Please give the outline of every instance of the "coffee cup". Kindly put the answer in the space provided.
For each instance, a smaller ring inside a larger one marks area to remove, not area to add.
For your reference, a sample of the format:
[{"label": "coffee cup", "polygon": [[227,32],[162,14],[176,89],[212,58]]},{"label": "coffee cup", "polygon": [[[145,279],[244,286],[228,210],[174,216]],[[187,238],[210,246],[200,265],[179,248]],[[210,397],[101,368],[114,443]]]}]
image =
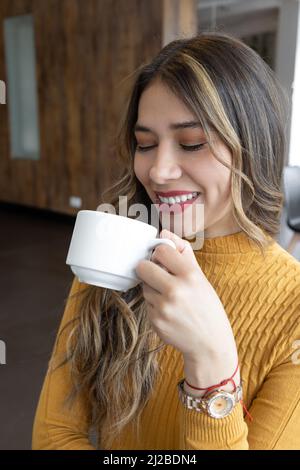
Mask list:
[{"label": "coffee cup", "polygon": [[135,268],[142,259],[150,260],[154,248],[162,243],[176,249],[174,242],[168,239],[156,238],[158,232],[157,228],[144,222],[126,217],[101,211],[81,210],[77,214],[66,261],[80,282],[124,292],[142,282],[137,275]]}]

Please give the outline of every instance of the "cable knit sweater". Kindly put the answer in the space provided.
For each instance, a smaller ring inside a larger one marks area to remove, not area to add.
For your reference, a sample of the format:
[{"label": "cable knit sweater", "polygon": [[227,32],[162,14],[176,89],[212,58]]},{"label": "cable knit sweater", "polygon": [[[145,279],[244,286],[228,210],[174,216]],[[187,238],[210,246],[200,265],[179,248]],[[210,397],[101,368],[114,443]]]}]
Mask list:
[{"label": "cable knit sweater", "polygon": [[[183,377],[183,361],[181,353],[170,345],[166,345],[158,354],[161,371],[154,392],[143,411],[140,438],[136,440],[130,423],[109,449],[148,449],[188,450],[207,449],[266,449],[300,449],[300,264],[275,241],[267,250],[264,259],[254,244],[243,232],[233,234],[205,240],[203,248],[195,253],[199,264],[221,300],[230,321],[236,341],[243,384],[244,402],[254,421],[250,421],[239,402],[227,418],[215,419],[194,410],[185,409],[178,396],[177,384]],[[83,398],[78,398],[72,411],[64,409],[61,403],[71,387],[67,364],[54,372],[47,372],[36,413],[33,432],[33,449],[95,449],[88,439],[90,410],[88,404]],[[68,301],[60,327],[73,316],[74,308]],[[70,292],[75,292],[82,284],[75,278]],[[64,350],[64,340],[58,348]]]}]

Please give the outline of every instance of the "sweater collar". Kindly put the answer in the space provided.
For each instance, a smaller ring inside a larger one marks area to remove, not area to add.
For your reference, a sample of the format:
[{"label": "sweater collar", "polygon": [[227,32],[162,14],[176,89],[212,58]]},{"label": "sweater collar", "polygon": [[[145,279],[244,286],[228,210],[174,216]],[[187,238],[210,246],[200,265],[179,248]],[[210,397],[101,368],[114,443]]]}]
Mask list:
[{"label": "sweater collar", "polygon": [[[256,251],[260,251],[257,245],[253,240],[251,240],[245,232],[241,231],[232,234],[223,236],[219,236],[212,238],[205,238],[203,244],[202,248],[198,250],[194,250],[195,254],[208,253],[224,254],[245,253]],[[274,242],[274,239],[267,234],[266,233],[267,238]]]}]

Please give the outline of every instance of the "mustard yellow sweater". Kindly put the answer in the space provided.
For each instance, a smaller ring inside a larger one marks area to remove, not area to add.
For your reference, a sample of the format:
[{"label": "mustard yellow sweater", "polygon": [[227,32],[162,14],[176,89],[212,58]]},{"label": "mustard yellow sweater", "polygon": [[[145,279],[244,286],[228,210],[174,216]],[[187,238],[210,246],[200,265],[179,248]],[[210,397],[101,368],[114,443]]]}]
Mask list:
[{"label": "mustard yellow sweater", "polygon": [[[155,391],[143,412],[142,418],[140,442],[136,442],[130,424],[124,429],[119,440],[109,449],[146,449],[189,450],[206,449],[300,449],[300,264],[275,241],[269,249],[264,260],[253,243],[243,232],[205,240],[203,248],[195,253],[200,266],[220,298],[228,315],[236,340],[243,383],[244,402],[253,418],[252,423],[239,403],[227,418],[215,419],[194,410],[186,409],[178,398],[177,383],[183,376],[183,360],[180,352],[168,344],[159,353],[159,359],[162,369]],[[61,403],[71,387],[67,365],[46,375],[34,421],[32,449],[94,449],[88,438],[89,416],[89,405],[82,399],[78,399],[72,412],[64,409]],[[60,327],[72,317],[74,309],[68,301]],[[71,291],[75,291],[82,286],[75,277]],[[60,348],[65,347],[62,341]]]}]

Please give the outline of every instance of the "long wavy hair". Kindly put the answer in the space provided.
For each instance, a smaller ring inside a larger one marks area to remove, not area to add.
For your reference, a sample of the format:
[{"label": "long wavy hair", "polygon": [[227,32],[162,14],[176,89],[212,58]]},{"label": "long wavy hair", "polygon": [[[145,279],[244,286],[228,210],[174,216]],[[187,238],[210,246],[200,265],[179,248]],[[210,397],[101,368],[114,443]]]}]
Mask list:
[{"label": "long wavy hair", "polygon": [[[287,119],[287,96],[271,69],[256,52],[239,40],[227,34],[212,32],[204,32],[191,38],[177,39],[166,45],[150,63],[144,64],[134,72],[132,89],[119,124],[116,139],[117,162],[121,169],[119,180],[103,194],[100,202],[111,203],[119,214],[119,196],[127,196],[128,204],[142,203],[151,211],[151,200],[135,175],[133,163],[136,146],[134,127],[137,120],[139,99],[144,90],[156,79],[162,80],[199,119],[213,155],[231,170],[231,192],[234,217],[239,226],[257,245],[263,253],[273,237],[278,234],[283,200],[282,177],[285,155],[285,123]],[[73,295],[79,299],[75,317],[64,327],[69,329],[66,355],[62,364],[69,362],[74,387],[69,398],[71,402],[80,391],[84,391],[92,409],[91,426],[97,430],[99,448],[109,448],[125,426],[131,422],[134,426],[137,440],[139,436],[141,414],[151,395],[159,374],[158,352],[165,346],[152,328],[147,316],[145,301],[140,284],[124,293],[95,286],[88,286]],[[219,158],[210,139],[210,130],[215,131],[232,153],[232,167]]]}]

